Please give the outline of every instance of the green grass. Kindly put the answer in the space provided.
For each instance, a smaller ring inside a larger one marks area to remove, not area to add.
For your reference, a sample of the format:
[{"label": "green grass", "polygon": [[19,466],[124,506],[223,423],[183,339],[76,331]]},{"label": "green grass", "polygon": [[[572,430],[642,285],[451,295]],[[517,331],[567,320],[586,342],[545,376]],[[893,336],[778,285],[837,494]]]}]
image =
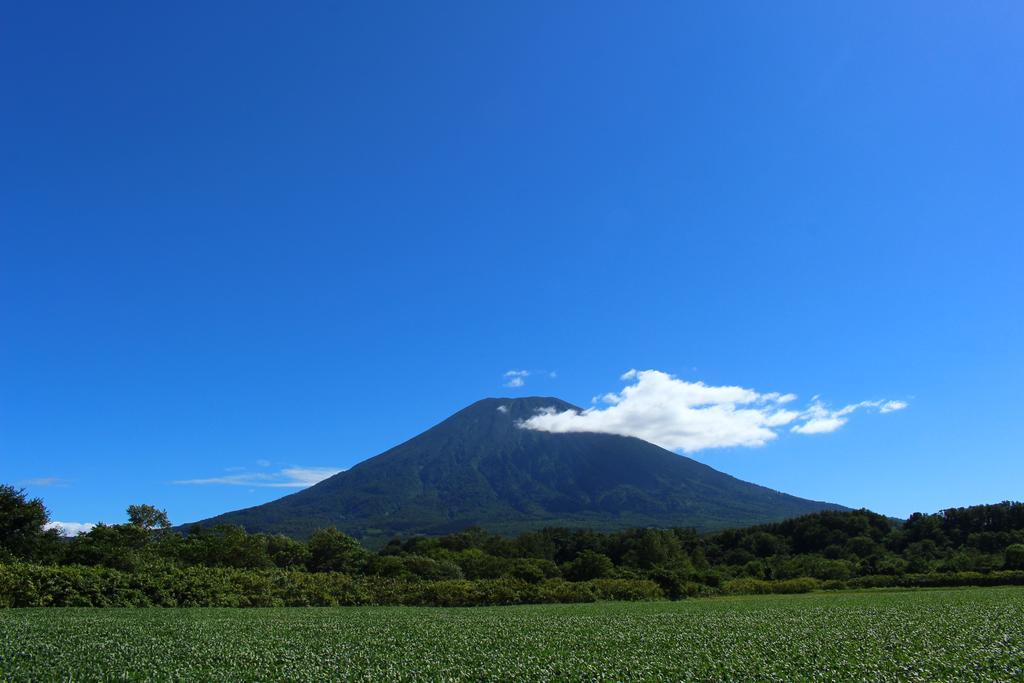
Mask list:
[{"label": "green grass", "polygon": [[1024,680],[1024,588],[986,588],[741,597],[653,603],[611,603],[450,609],[381,607],[250,609],[85,609],[67,608],[0,610],[0,680],[114,679],[181,680],[512,680],[535,679],[580,680],[928,680]]}]

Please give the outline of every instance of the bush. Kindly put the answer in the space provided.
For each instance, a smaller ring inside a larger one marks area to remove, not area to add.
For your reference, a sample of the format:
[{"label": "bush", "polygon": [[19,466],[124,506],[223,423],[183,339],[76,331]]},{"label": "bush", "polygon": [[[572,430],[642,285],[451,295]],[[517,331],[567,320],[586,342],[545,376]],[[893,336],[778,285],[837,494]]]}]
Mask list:
[{"label": "bush", "polygon": [[318,572],[357,572],[361,570],[367,559],[367,553],[355,539],[334,528],[326,528],[315,531],[310,538],[308,545],[309,558],[308,566],[311,571]]},{"label": "bush", "polygon": [[806,593],[821,588],[822,582],[818,579],[807,577],[798,578],[774,582],[771,586],[773,593],[782,594],[787,594]]},{"label": "bush", "polygon": [[0,565],[0,607],[88,606],[95,607],[141,607],[145,606],[216,607],[324,606],[365,605],[413,605],[455,607],[479,605],[592,602],[596,600],[656,600],[665,597],[656,583],[645,580],[601,579],[576,583],[554,578],[531,584],[517,579],[451,580],[430,580],[378,577],[356,577],[334,572],[312,572],[276,569],[258,570],[198,567],[137,574],[100,567],[72,566],[40,566],[18,563]]},{"label": "bush", "polygon": [[988,573],[970,572],[911,574],[901,577],[900,585],[906,586],[929,587],[989,586],[1006,585],[1024,585],[1024,571],[997,571]]},{"label": "bush", "polygon": [[555,563],[547,560],[528,558],[530,559],[518,559],[512,561],[509,574],[513,577],[529,583],[538,583],[546,579],[560,577],[560,571]]},{"label": "bush", "polygon": [[615,567],[611,559],[606,555],[590,550],[584,550],[571,562],[567,563],[563,569],[563,575],[567,578],[574,581],[584,581],[608,577],[614,572]]},{"label": "bush", "polygon": [[738,578],[725,582],[722,587],[722,593],[729,595],[754,594],[767,594],[771,593],[784,594],[806,593],[821,588],[822,582],[818,579],[806,577],[777,581],[766,581],[750,578]]},{"label": "bush", "polygon": [[657,583],[665,597],[675,600],[697,596],[706,590],[705,586],[686,578],[686,574],[659,565],[649,572],[649,576],[651,580]]},{"label": "bush", "polygon": [[637,601],[662,600],[666,596],[655,581],[645,580],[613,579],[596,579],[589,582],[593,589],[598,600]]},{"label": "bush", "polygon": [[1017,543],[1007,546],[1004,552],[1004,566],[1008,569],[1024,569],[1024,544]]},{"label": "bush", "polygon": [[848,587],[856,589],[861,588],[885,588],[897,586],[898,577],[891,575],[870,575],[852,579],[846,582]]},{"label": "bush", "polygon": [[721,589],[723,594],[730,595],[753,594],[767,594],[772,592],[772,586],[771,582],[758,579],[748,578],[739,578],[730,580],[723,582]]},{"label": "bush", "polygon": [[598,598],[591,582],[572,582],[561,579],[551,579],[537,585],[537,603],[584,603],[595,602]]}]

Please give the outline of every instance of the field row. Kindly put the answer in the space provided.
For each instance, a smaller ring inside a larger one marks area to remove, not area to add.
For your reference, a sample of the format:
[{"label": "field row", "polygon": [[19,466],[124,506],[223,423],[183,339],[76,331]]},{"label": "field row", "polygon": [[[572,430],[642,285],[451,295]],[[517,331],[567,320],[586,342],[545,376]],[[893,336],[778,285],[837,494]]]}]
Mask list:
[{"label": "field row", "polygon": [[0,611],[0,678],[7,680],[51,679],[246,680],[538,680],[641,680],[664,679],[715,680],[1024,680],[1024,588],[990,588],[740,597],[652,603],[611,603],[450,609],[368,607],[235,610],[229,609],[37,609]]}]

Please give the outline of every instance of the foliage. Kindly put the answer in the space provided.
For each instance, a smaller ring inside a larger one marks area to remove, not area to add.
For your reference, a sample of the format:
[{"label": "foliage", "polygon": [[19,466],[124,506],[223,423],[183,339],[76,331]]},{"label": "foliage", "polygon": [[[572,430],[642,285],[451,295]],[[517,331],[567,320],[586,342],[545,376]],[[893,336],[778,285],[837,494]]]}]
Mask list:
[{"label": "foliage", "polygon": [[1006,547],[1005,552],[1005,566],[1010,569],[1024,569],[1024,544],[1016,543]]},{"label": "foliage", "polygon": [[163,529],[171,526],[167,513],[151,505],[145,504],[139,504],[135,505],[131,505],[126,509],[130,524],[146,529]]},{"label": "foliage", "polygon": [[357,573],[361,571],[366,561],[367,553],[356,540],[332,527],[315,531],[308,542],[309,554],[309,568],[313,571],[331,571],[349,573]]},{"label": "foliage", "polygon": [[[776,523],[701,535],[690,529],[632,529],[611,533],[551,527],[509,538],[473,527],[446,536],[394,538],[377,552],[368,552],[357,540],[334,528],[319,529],[305,542],[280,535],[252,534],[237,526],[192,527],[186,535],[161,527],[163,513],[148,504],[130,507],[128,524],[98,525],[89,532],[61,542],[42,527],[47,514],[40,501],[26,501],[21,493],[5,486],[3,503],[12,512],[0,522],[8,541],[0,561],[59,565],[67,571],[40,574],[35,597],[17,604],[185,604],[189,605],[362,604],[463,605],[613,599],[637,599],[638,594],[675,600],[709,594],[765,594],[876,587],[1003,585],[1020,583],[1024,574],[1024,505],[1010,502],[911,517],[905,524],[864,510],[843,512],[827,511]],[[120,571],[120,575],[82,572],[87,568]]]},{"label": "foliage", "polygon": [[572,561],[566,564],[563,573],[569,580],[582,581],[604,578],[610,576],[614,570],[614,564],[608,556],[588,549],[583,551]]},{"label": "foliage", "polygon": [[0,562],[6,559],[48,556],[54,548],[58,532],[45,530],[45,526],[49,520],[48,514],[42,501],[38,498],[27,500],[24,491],[7,485],[0,485]]},{"label": "foliage", "polygon": [[482,605],[527,604],[557,602],[592,602],[598,600],[658,600],[664,597],[656,583],[643,580],[611,579],[577,582],[552,579],[530,584],[516,579],[487,579],[474,581],[459,579],[427,581],[354,576],[333,572],[313,573],[275,569],[259,570],[195,567],[131,573],[100,567],[69,566],[61,567],[14,563],[0,566],[0,607],[148,607],[249,607],[370,605],[406,605],[460,607]]}]

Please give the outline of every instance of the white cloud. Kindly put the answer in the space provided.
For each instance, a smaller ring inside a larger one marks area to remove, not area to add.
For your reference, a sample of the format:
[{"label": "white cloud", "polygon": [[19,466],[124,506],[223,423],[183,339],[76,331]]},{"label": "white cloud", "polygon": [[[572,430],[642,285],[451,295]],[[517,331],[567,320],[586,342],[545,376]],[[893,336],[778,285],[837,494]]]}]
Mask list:
[{"label": "white cloud", "polygon": [[256,487],[285,488],[304,488],[317,483],[344,470],[339,468],[307,467],[289,467],[273,473],[263,472],[250,472],[206,478],[174,481],[175,484],[212,485],[230,485]]},{"label": "white cloud", "polygon": [[880,407],[879,412],[883,413],[887,413],[902,410],[908,406],[908,402],[897,400],[891,400],[886,402]]},{"label": "white cloud", "polygon": [[814,401],[803,413],[804,422],[793,427],[791,431],[802,434],[818,434],[834,432],[847,423],[849,414],[861,409],[878,409],[878,413],[887,413],[896,411],[908,407],[906,402],[893,400],[889,401],[878,400],[874,401],[862,401],[858,403],[847,405],[837,410],[831,410],[816,397]]},{"label": "white cloud", "polygon": [[849,420],[846,416],[853,412],[859,405],[850,405],[836,411],[831,411],[816,397],[814,401],[804,412],[805,422],[791,427],[792,432],[804,434],[817,434],[834,432],[845,424]]},{"label": "white cloud", "polygon": [[67,522],[54,521],[44,525],[44,529],[48,530],[53,529],[59,530],[62,536],[76,536],[89,531],[96,525],[93,523]]},{"label": "white cloud", "polygon": [[812,434],[831,433],[846,424],[848,419],[827,414],[821,417],[815,417],[802,424],[791,427],[791,432],[809,435]]},{"label": "white cloud", "polygon": [[517,388],[525,385],[525,378],[529,376],[530,372],[526,370],[510,370],[504,373],[505,382],[504,385],[506,387]]},{"label": "white cloud", "polygon": [[620,378],[631,383],[620,392],[604,394],[600,400],[609,406],[602,408],[591,408],[582,412],[549,410],[522,421],[522,427],[551,432],[598,432],[635,436],[671,449],[692,452],[710,448],[733,446],[760,446],[777,437],[773,428],[792,422],[799,414],[778,407],[778,396],[762,395],[753,390],[736,386],[709,386],[701,382],[688,382],[656,370],[630,370]]},{"label": "white cloud", "polygon": [[68,486],[69,480],[57,477],[38,477],[21,481],[19,484],[26,486],[49,487],[49,486],[64,487]]},{"label": "white cloud", "polygon": [[500,405],[497,407],[497,411],[501,413],[506,414],[510,411],[507,405]]},{"label": "white cloud", "polygon": [[772,392],[761,395],[761,400],[767,402],[774,402],[780,404],[790,403],[798,397],[794,394],[790,393],[785,394],[781,394],[778,392]]},{"label": "white cloud", "polygon": [[571,410],[559,412],[551,408],[520,422],[522,428],[551,432],[596,432],[638,437],[669,449],[690,452],[723,447],[759,447],[776,438],[781,427],[796,423],[790,431],[805,434],[833,432],[847,422],[848,415],[859,408],[883,406],[882,401],[853,404],[832,412],[815,395],[812,405],[802,411],[782,407],[797,399],[794,394],[777,392],[763,393],[737,386],[710,386],[700,382],[689,382],[657,370],[630,370],[620,377],[630,384],[617,393],[608,393],[598,398],[607,407],[595,407],[579,412]]}]

